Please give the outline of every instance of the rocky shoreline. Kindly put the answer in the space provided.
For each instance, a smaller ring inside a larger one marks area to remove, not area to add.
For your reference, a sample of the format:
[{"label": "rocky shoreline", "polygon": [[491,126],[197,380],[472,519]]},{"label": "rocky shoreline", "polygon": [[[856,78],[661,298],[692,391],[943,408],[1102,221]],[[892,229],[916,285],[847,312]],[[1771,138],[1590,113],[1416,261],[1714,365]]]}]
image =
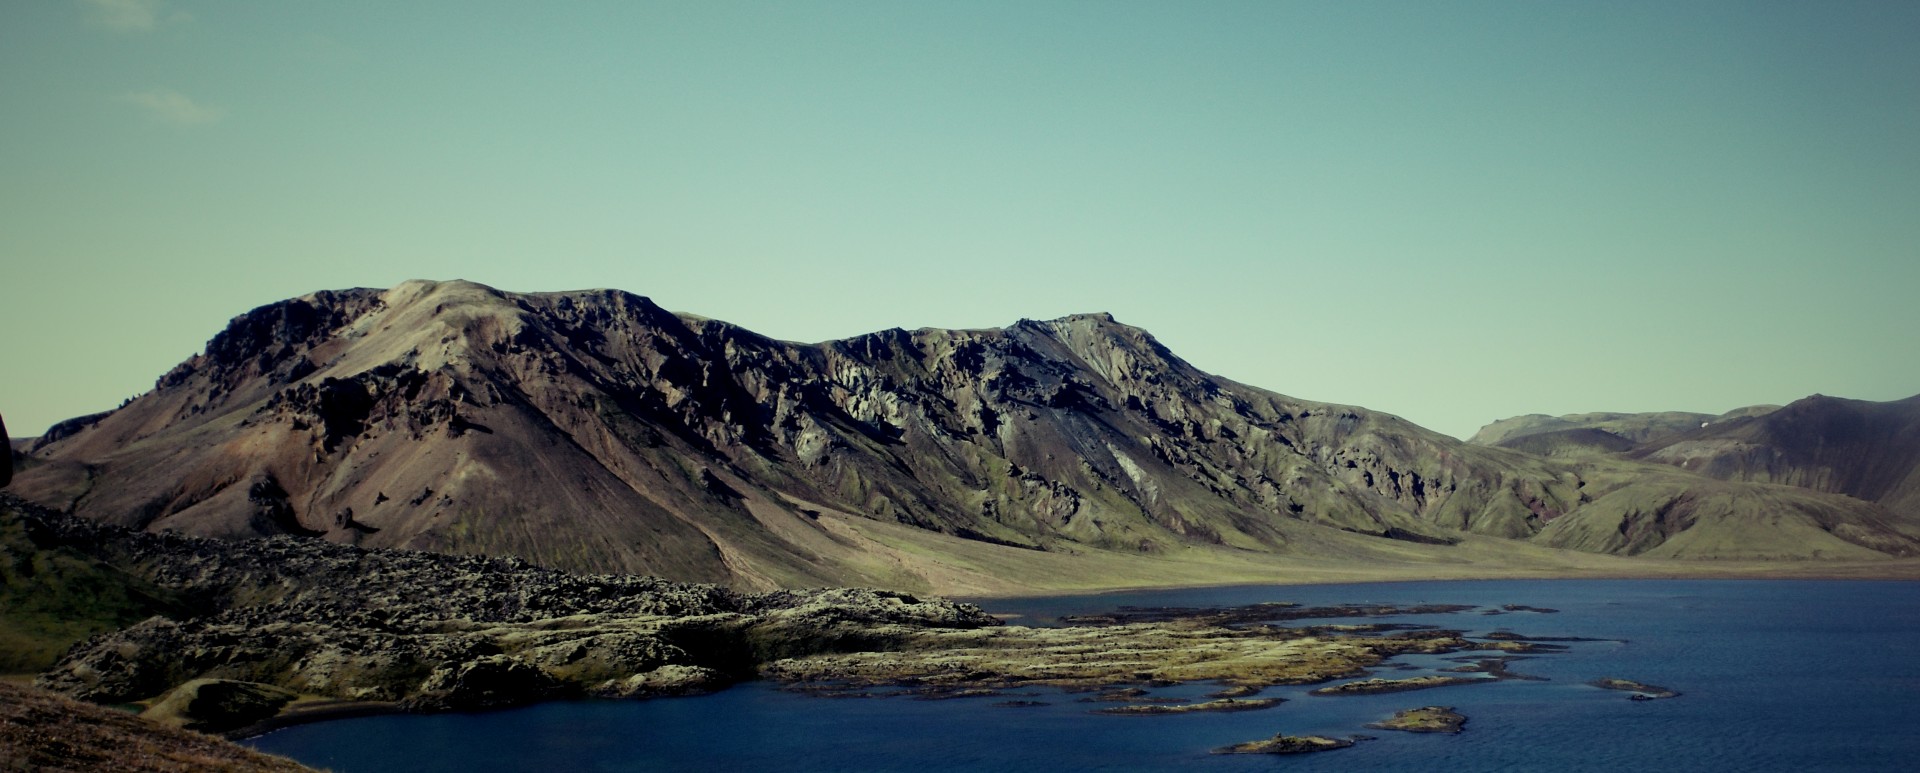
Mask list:
[{"label": "rocky shoreline", "polygon": [[[1143,716],[1272,708],[1282,699],[1253,697],[1265,688],[1363,677],[1398,655],[1460,653],[1466,675],[1372,678],[1319,688],[1314,695],[1368,694],[1525,678],[1506,669],[1514,654],[1559,650],[1517,636],[1468,638],[1462,631],[1404,624],[1284,625],[1295,620],[1459,613],[1476,607],[1264,604],[1215,609],[1134,609],[1064,620],[1062,627],[1013,627],[969,604],[862,588],[751,593],[637,576],[568,574],[515,560],[356,548],[294,538],[230,541],[124,531],[25,506],[10,507],[36,549],[79,556],[152,585],[175,610],[79,641],[36,681],[40,687],[94,703],[142,704],[155,721],[239,737],[301,722],[394,711],[421,712],[488,709],[570,698],[639,698],[708,692],[743,680],[764,679],[819,697],[1018,698],[994,706],[1042,706],[1027,689],[1040,687],[1092,694],[1081,701],[1124,704],[1090,711]],[[1209,700],[1156,696],[1148,689],[1200,682],[1219,684]]]},{"label": "rocky shoreline", "polygon": [[[574,697],[638,697],[701,692],[757,676],[760,663],[824,652],[896,649],[929,631],[993,628],[1001,623],[972,605],[859,588],[745,594],[714,586],[623,575],[575,575],[508,559],[355,548],[295,538],[231,541],[125,531],[9,500],[5,515],[25,533],[26,550],[89,561],[101,573],[128,576],[168,596],[168,612],[78,641],[35,681],[39,687],[94,703],[149,703],[165,723],[211,727],[255,726],[289,708],[347,702],[364,712],[386,707],[406,711],[474,710]],[[233,695],[255,696],[238,702],[202,699],[200,680],[214,680]],[[264,717],[257,696],[290,694]],[[168,698],[192,685],[192,696]]]}]

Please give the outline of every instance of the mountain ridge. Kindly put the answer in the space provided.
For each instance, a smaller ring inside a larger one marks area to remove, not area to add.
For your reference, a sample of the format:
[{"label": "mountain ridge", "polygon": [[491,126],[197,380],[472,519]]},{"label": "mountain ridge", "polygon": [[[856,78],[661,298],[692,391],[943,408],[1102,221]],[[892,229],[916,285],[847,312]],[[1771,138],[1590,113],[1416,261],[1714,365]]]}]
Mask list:
[{"label": "mountain ridge", "polygon": [[[1473,533],[1553,544],[1590,503],[1657,477],[1667,491],[1708,484],[1669,467],[1618,462],[1573,464],[1459,442],[1386,413],[1289,397],[1198,371],[1145,332],[1099,312],[978,330],[893,329],[810,345],[779,341],[719,320],[667,311],[643,296],[616,290],[513,294],[469,282],[409,282],[388,290],[320,291],[239,315],[198,354],[160,377],[154,390],[66,435],[40,443],[16,488],[27,497],[118,525],[220,536],[298,534],[363,545],[515,555],[565,569],[640,572],[761,587],[827,582],[889,585],[949,570],[950,544],[934,560],[866,542],[858,519],[903,525],[1004,550],[1070,555],[1092,552],[1149,556],[1200,548],[1263,554],[1393,556],[1409,545],[1445,545]],[[1864,558],[1913,550],[1920,533],[1868,505],[1795,492],[1765,498],[1772,514],[1810,527],[1815,552]],[[1606,523],[1650,515],[1593,508]],[[1629,550],[1584,538],[1566,543],[1584,549]]]}]

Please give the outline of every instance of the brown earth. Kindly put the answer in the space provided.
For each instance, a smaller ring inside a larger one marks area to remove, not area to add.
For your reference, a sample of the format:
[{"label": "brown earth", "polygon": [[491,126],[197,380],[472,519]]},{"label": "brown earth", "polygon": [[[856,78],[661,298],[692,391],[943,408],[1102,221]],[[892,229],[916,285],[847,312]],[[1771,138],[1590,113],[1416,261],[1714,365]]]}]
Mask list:
[{"label": "brown earth", "polygon": [[0,770],[43,771],[48,773],[104,771],[198,773],[302,772],[312,770],[286,759],[258,753],[220,738],[151,722],[127,713],[73,700],[41,689],[0,681]]}]

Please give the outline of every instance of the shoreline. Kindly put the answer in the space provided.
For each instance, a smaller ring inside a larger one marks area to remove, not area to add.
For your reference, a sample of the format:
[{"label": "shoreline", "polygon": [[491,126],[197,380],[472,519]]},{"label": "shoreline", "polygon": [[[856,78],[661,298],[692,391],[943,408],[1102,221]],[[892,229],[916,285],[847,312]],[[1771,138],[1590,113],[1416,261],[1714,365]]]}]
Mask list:
[{"label": "shoreline", "polygon": [[[1718,581],[1857,582],[1898,582],[1916,579],[1902,576],[1758,576],[1750,574],[1718,575],[1684,574],[1676,576],[1593,576],[1382,578],[1336,582],[1310,581],[1125,587],[1082,593],[1036,593],[954,600],[975,603],[984,601],[1057,597],[1093,598],[1126,593],[1189,590],[1277,587],[1312,587],[1342,585],[1377,585],[1414,582],[1451,583],[1456,582],[1584,581],[1662,582],[1708,580]],[[412,713],[395,702],[309,699],[292,705],[285,712],[247,726],[218,734],[230,740],[239,741],[260,737],[284,728],[342,719]],[[514,709],[559,702],[630,700],[634,699],[585,696],[568,696],[485,710],[483,712]],[[720,691],[756,682],[779,683],[780,679],[763,675],[726,684]],[[0,678],[22,679],[25,675],[0,675]]]},{"label": "shoreline", "polygon": [[332,720],[407,713],[398,703],[375,701],[348,701],[329,699],[310,701],[305,705],[295,704],[284,712],[244,727],[218,734],[225,738],[236,742],[258,737],[288,727]]},{"label": "shoreline", "polygon": [[1697,571],[1686,570],[1663,573],[1596,571],[1537,572],[1494,572],[1483,574],[1441,575],[1397,574],[1346,579],[1277,577],[1272,580],[1145,584],[1073,589],[1039,589],[1006,593],[926,594],[955,601],[979,604],[983,601],[1065,597],[1092,597],[1127,593],[1263,587],[1295,587],[1433,582],[1551,581],[1612,580],[1621,581],[1682,581],[1705,580],[1746,581],[1886,582],[1920,581],[1920,559],[1899,559],[1897,567],[1887,567],[1879,562],[1846,564],[1829,568],[1841,571],[1801,573],[1795,570],[1815,568],[1790,563],[1769,567],[1749,564],[1733,567],[1702,567]]}]

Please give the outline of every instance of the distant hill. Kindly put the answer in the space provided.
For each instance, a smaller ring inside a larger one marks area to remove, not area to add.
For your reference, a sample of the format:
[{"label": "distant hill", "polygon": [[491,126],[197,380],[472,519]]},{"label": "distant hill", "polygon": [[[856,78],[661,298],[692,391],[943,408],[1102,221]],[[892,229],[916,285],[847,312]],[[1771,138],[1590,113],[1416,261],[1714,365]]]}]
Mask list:
[{"label": "distant hill", "polygon": [[[1532,414],[1494,421],[1481,429],[1467,441],[1479,445],[1515,447],[1514,442],[1526,437],[1582,430],[1594,430],[1623,439],[1634,445],[1645,443],[1738,418],[1762,415],[1777,410],[1778,406],[1758,405],[1738,409],[1719,415],[1684,412],[1629,413],[1601,412],[1552,416]],[[1602,439],[1592,433],[1566,436],[1576,446],[1586,439],[1602,446],[1618,446],[1615,441]]]},{"label": "distant hill", "polygon": [[1497,421],[1484,427],[1470,442],[1556,458],[1613,458],[1661,463],[1720,480],[1786,485],[1876,503],[1901,516],[1920,518],[1920,396],[1892,402],[1870,402],[1815,395],[1782,407],[1756,405],[1717,416],[1676,412],[1639,414],[1593,413],[1554,417],[1531,415]]},{"label": "distant hill", "polygon": [[1597,455],[1604,456],[1616,455],[1636,448],[1638,444],[1626,437],[1609,431],[1592,427],[1579,427],[1516,435],[1505,438],[1494,444],[1498,447],[1544,456],[1578,458]]},{"label": "distant hill", "polygon": [[1895,512],[1920,518],[1920,396],[1889,402],[1872,402],[1815,395],[1768,413],[1720,423],[1645,444],[1628,453],[1632,458],[1663,463],[1718,479],[1790,485],[1878,503]]},{"label": "distant hill", "polygon": [[[1224,557],[1273,554],[1366,562],[1437,550],[1472,534],[1603,552],[1721,558],[1887,557],[1920,549],[1920,528],[1866,502],[1798,489],[1709,480],[1666,466],[1620,459],[1552,458],[1461,442],[1368,409],[1300,400],[1199,372],[1144,331],[1096,313],[984,330],[898,329],[814,345],[778,341],[723,322],[669,311],[626,292],[510,293],[466,282],[410,282],[391,289],[324,291],[248,311],[129,405],[50,429],[13,487],[21,496],[115,525],[217,536],[291,534],[360,545],[516,556],[559,569],[642,573],[750,587],[849,584],[902,588],[1001,581],[1057,566],[1047,556],[1111,556],[1117,565],[1197,550]],[[1723,513],[1700,508],[1720,495],[1736,505]]]}]

